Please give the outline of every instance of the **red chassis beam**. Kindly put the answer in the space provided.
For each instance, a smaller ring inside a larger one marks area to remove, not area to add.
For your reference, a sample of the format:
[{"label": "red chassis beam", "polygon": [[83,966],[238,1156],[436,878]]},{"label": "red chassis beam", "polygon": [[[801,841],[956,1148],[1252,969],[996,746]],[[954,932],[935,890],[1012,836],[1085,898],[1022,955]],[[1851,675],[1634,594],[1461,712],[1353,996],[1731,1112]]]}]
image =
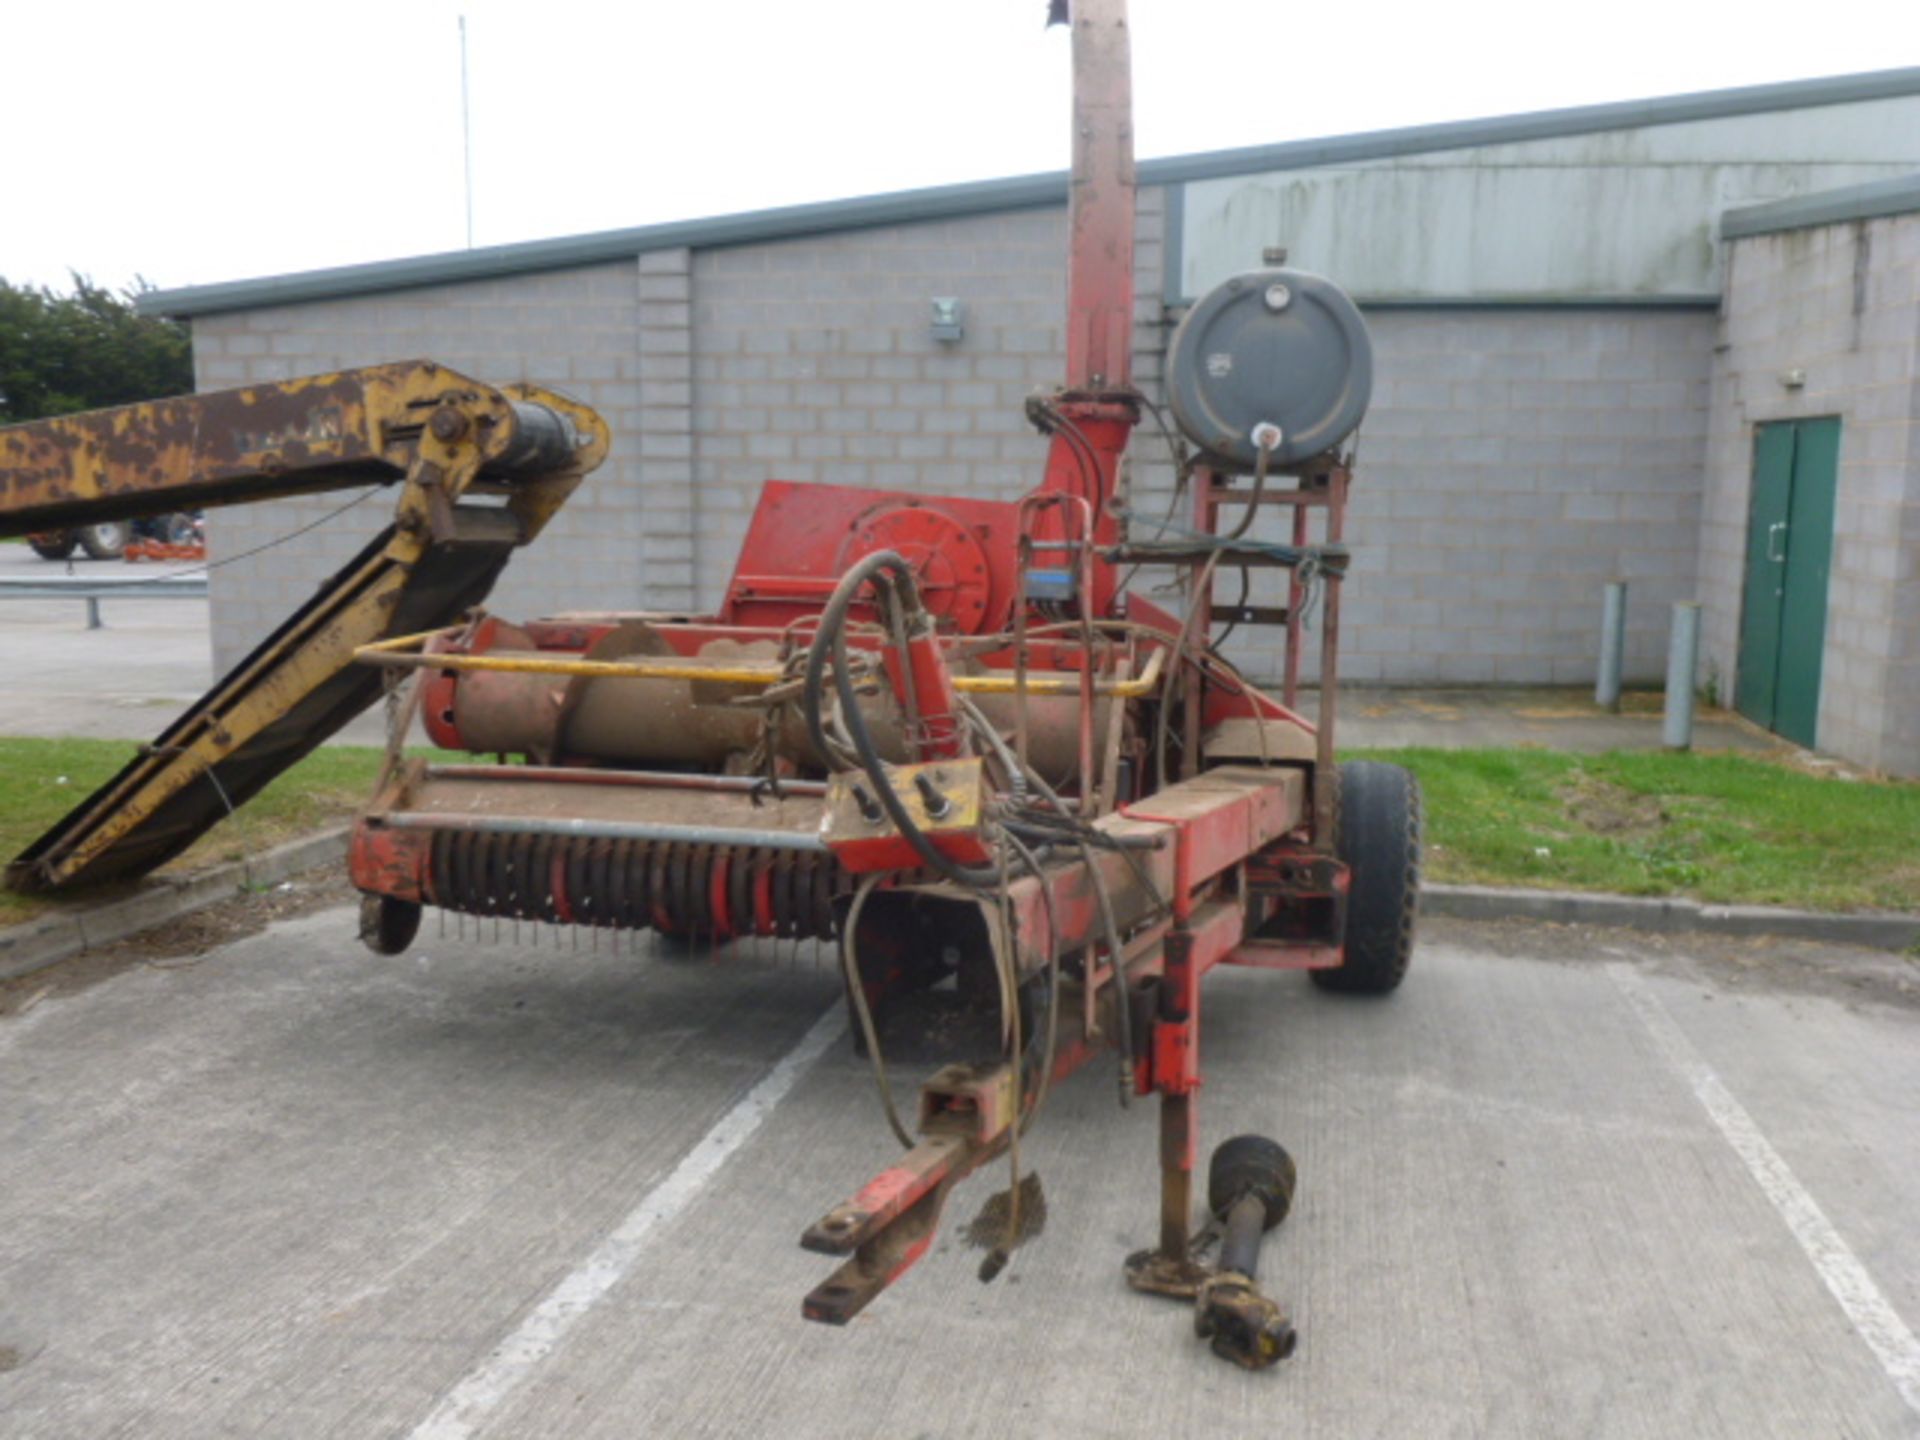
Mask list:
[{"label": "red chassis beam", "polygon": [[[1177,1209],[1183,1248],[1195,1158],[1192,1098],[1199,1085],[1199,978],[1233,956],[1253,920],[1245,889],[1229,883],[1253,853],[1291,838],[1302,841],[1311,808],[1304,774],[1297,769],[1236,767],[1208,772],[1097,822],[1095,828],[1131,848],[1128,853],[1096,847],[1090,859],[1052,866],[1012,884],[1014,948],[1023,975],[1036,974],[1053,954],[1086,953],[1081,980],[1065,983],[1057,1015],[1052,1079],[1062,1079],[1117,1042],[1117,1006],[1152,998],[1152,1019],[1145,1034],[1134,1034],[1131,1064],[1135,1093],[1163,1095],[1163,1250]],[[918,1144],[804,1233],[804,1248],[847,1258],[802,1304],[807,1319],[844,1324],[922,1257],[929,1246],[946,1197],[957,1182],[1004,1151],[1015,1121],[1013,1061],[990,1067],[949,1066],[922,1086]],[[1127,954],[1096,963],[1102,924],[1094,871],[1106,885]],[[922,898],[972,907],[982,903],[948,886],[921,889]]]}]

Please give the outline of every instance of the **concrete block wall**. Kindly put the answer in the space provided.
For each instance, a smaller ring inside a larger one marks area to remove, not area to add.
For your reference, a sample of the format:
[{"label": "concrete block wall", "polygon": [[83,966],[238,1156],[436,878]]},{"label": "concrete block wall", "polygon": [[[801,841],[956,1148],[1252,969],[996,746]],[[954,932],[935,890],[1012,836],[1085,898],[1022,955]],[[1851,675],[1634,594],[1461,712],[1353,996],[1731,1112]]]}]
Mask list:
[{"label": "concrete block wall", "polygon": [[[1065,365],[1065,212],[1046,209],[906,225],[702,252],[693,261],[694,570],[698,605],[713,606],[723,595],[763,481],[772,478],[1012,500],[1032,489],[1042,477],[1048,445],[1023,416],[1027,395],[1059,385]],[[1157,385],[1161,342],[1162,192],[1150,188],[1138,197],[1136,235],[1136,370],[1139,384]],[[963,303],[965,335],[957,342],[935,341],[929,333],[933,297],[956,297]]]},{"label": "concrete block wall", "polygon": [[[1026,394],[1060,378],[1064,321],[1064,212],[1049,209],[898,226],[702,252],[694,260],[695,575],[698,603],[712,607],[723,595],[763,481],[770,478],[1013,499],[1038,480],[1046,446],[1021,414]],[[957,296],[965,305],[965,338],[948,345],[930,339],[931,298]]]},{"label": "concrete block wall", "polygon": [[[1595,675],[1602,587],[1610,577],[1629,580],[1626,677],[1649,682],[1663,675],[1671,603],[1693,598],[1713,316],[1697,311],[1379,308],[1366,313],[1375,348],[1375,399],[1361,430],[1346,535],[1355,552],[1342,603],[1342,676],[1359,683],[1590,683]],[[1261,629],[1234,636],[1228,654],[1255,678],[1279,672],[1278,631]],[[1284,604],[1283,572],[1256,572],[1255,603]],[[1277,512],[1259,522],[1255,535],[1285,541],[1289,521]],[[1238,598],[1238,576],[1220,578],[1215,595],[1228,604]],[[1318,648],[1309,646],[1303,677],[1314,674]]]},{"label": "concrete block wall", "polygon": [[[1729,694],[1737,673],[1755,426],[1770,421],[1838,415],[1841,423],[1834,540],[1816,741],[1821,749],[1897,774],[1920,774],[1920,428],[1920,213],[1742,238],[1731,243],[1714,370],[1702,533],[1704,662]],[[1791,371],[1804,371],[1803,386],[1782,384]]]},{"label": "concrete block wall", "polygon": [[[640,406],[636,266],[630,263],[195,318],[192,329],[197,387],[206,391],[400,359],[429,358],[491,383],[527,380],[565,390],[600,410],[614,427],[613,452],[535,543],[511,562],[490,603],[506,615],[537,614],[582,603],[633,606],[641,601]],[[232,665],[340,568],[390,520],[397,491],[383,488],[312,530],[278,545],[271,543],[325,517],[355,497],[346,492],[216,510],[208,518],[213,645],[217,671]]]},{"label": "concrete block wall", "polygon": [[[1065,211],[1035,209],[700,251],[672,250],[580,269],[198,318],[193,329],[202,389],[424,354],[491,381],[530,379],[569,390],[610,418],[614,455],[508,571],[490,604],[512,617],[568,608],[705,608],[721,597],[762,480],[783,478],[1013,499],[1040,479],[1047,445],[1022,416],[1027,394],[1058,383],[1064,368]],[[1628,675],[1647,680],[1660,674],[1668,603],[1691,594],[1712,317],[1695,312],[1387,309],[1369,314],[1377,346],[1376,404],[1364,428],[1349,536],[1357,551],[1345,614],[1345,675],[1360,682],[1584,682],[1592,678],[1600,584],[1616,572],[1632,578]],[[384,523],[391,501],[379,494],[307,536],[256,556],[233,558],[328,513],[344,496],[218,511],[212,520],[216,660],[230,665]],[[1171,318],[1162,303],[1164,195],[1142,191],[1136,240],[1135,381],[1156,397]],[[1164,445],[1146,425],[1131,458],[1131,501],[1142,516],[1162,513],[1172,486]],[[1277,632],[1246,630],[1229,650],[1257,679],[1278,675]],[[966,304],[966,338],[948,346],[929,337],[930,299],[947,294]],[[1258,532],[1281,538],[1285,519],[1274,512]],[[1215,593],[1231,602],[1238,580],[1226,576]],[[1272,575],[1254,599],[1277,604]]]}]

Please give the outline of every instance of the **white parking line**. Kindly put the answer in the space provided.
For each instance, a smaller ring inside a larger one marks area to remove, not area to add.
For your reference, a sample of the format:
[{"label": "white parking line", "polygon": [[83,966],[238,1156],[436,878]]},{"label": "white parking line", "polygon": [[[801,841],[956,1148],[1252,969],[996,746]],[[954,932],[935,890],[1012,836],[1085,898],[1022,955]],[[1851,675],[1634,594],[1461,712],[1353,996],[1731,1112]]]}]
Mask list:
[{"label": "white parking line", "polygon": [[630,1273],[654,1232],[680,1214],[755,1132],[806,1071],[845,1032],[845,1011],[837,1004],[818,1019],[797,1045],[699,1140],[666,1178],[656,1185],[581,1264],[560,1281],[508,1337],[472,1372],[456,1384],[411,1435],[413,1440],[468,1440],[590,1310]]},{"label": "white parking line", "polygon": [[1609,964],[1610,977],[1776,1209],[1861,1338],[1870,1347],[1910,1408],[1920,1413],[1920,1343],[1799,1180],[1630,964]]}]

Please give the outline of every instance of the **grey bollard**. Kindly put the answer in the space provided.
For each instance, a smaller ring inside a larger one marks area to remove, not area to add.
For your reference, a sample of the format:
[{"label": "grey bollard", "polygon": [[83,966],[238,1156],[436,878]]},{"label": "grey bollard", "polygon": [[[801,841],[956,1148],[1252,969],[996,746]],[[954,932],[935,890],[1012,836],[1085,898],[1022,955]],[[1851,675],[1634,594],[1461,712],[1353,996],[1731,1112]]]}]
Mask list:
[{"label": "grey bollard", "polygon": [[1604,591],[1601,643],[1595,703],[1605,709],[1617,713],[1620,707],[1623,664],[1624,634],[1624,618],[1627,584],[1622,580],[1607,582]]},{"label": "grey bollard", "polygon": [[1664,701],[1663,744],[1672,750],[1687,750],[1691,744],[1695,705],[1694,684],[1697,668],[1701,605],[1697,602],[1679,602],[1674,605],[1669,650]]}]

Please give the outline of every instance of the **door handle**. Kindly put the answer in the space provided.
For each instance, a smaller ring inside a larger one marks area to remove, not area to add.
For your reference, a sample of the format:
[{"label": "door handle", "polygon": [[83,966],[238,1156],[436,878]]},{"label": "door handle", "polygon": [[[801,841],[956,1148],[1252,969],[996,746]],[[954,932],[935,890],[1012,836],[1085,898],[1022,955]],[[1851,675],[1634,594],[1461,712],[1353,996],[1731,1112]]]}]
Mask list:
[{"label": "door handle", "polygon": [[[1770,563],[1785,563],[1786,559],[1785,540],[1788,527],[1787,522],[1775,522],[1768,527],[1766,558]],[[1778,549],[1776,554],[1776,541],[1778,541]]]}]

